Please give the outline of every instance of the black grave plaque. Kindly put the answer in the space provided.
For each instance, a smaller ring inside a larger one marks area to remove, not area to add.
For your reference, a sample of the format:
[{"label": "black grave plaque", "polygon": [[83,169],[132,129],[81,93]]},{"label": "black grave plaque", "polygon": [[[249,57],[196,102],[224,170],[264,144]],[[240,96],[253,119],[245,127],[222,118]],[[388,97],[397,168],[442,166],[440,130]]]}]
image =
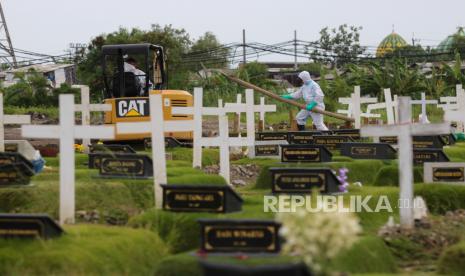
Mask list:
[{"label": "black grave plaque", "polygon": [[136,152],[130,145],[116,144],[94,144],[90,146],[90,153],[136,153]]},{"label": "black grave plaque", "polygon": [[414,149],[413,152],[413,161],[415,165],[421,165],[425,162],[448,162],[450,161],[448,157],[445,154],[442,149]]},{"label": "black grave plaque", "polygon": [[9,143],[5,142],[4,148],[5,146],[5,152],[15,153],[18,152],[19,148],[18,150],[18,144],[14,143]]},{"label": "black grave plaque", "polygon": [[17,152],[0,152],[0,166],[3,165],[7,165],[19,163],[24,163],[24,165],[28,167],[29,167],[32,171],[33,167],[32,163],[28,160],[21,154]]},{"label": "black grave plaque", "polygon": [[288,133],[286,132],[257,132],[255,136],[256,141],[265,141],[284,140],[288,140]]},{"label": "black grave plaque", "polygon": [[201,230],[201,250],[208,253],[246,252],[249,253],[276,253],[280,251],[280,244],[279,231],[280,225],[274,221],[270,220],[227,220],[199,219]]},{"label": "black grave plaque", "polygon": [[393,145],[397,144],[397,137],[395,136],[382,136],[380,137],[379,138],[379,142],[382,143],[387,143]]},{"label": "black grave plaque", "polygon": [[264,157],[279,156],[279,145],[257,145],[253,148],[255,148],[255,156],[258,157]]},{"label": "black grave plaque", "polygon": [[332,155],[330,151],[324,146],[314,145],[281,145],[281,161],[284,162],[332,162]]},{"label": "black grave plaque", "polygon": [[350,142],[354,142],[354,141],[351,137],[347,136],[339,135],[317,135],[319,136],[314,136],[313,143],[316,145],[322,145],[326,147],[327,149],[332,150],[336,150],[341,148],[341,144],[344,143]]},{"label": "black grave plaque", "polygon": [[323,134],[321,132],[309,131],[298,131],[296,132],[289,132],[288,135],[288,143],[291,144],[312,144],[313,142],[313,138],[315,135],[319,135]]},{"label": "black grave plaque", "polygon": [[32,239],[39,238],[46,239],[58,237],[62,235],[63,229],[54,221],[47,215],[37,214],[0,214],[0,238],[11,238]]},{"label": "black grave plaque", "polygon": [[0,165],[0,187],[3,187],[15,185],[28,185],[31,177],[34,175],[34,171],[28,166],[23,163],[11,163],[13,164]]},{"label": "black grave plaque", "polygon": [[145,179],[153,176],[153,170],[152,161],[149,156],[145,155],[133,154],[111,154],[100,156],[100,163],[99,170],[100,176],[105,177],[128,178],[140,178]]},{"label": "black grave plaque", "polygon": [[314,188],[318,188],[321,193],[328,194],[339,192],[339,187],[341,184],[331,169],[327,168],[269,168],[272,176],[272,193],[311,193]]},{"label": "black grave plaque", "polygon": [[390,144],[386,143],[355,143],[352,142],[348,143],[343,143],[341,146],[341,155],[350,157],[354,159],[376,159],[383,160],[392,159],[396,159],[396,151]]},{"label": "black grave plaque", "polygon": [[162,185],[163,191],[163,208],[168,211],[185,212],[206,212],[225,213],[241,211],[243,199],[228,186],[189,185]]},{"label": "black grave plaque", "polygon": [[350,137],[354,140],[358,140],[361,138],[360,133],[360,129],[338,129],[336,130],[331,130],[332,134],[335,135],[349,136]]},{"label": "black grave plaque", "polygon": [[412,143],[413,144],[413,148],[418,149],[439,149],[443,148],[446,144],[443,138],[439,135],[434,135],[432,136],[413,136]]},{"label": "black grave plaque", "polygon": [[433,167],[432,169],[433,181],[456,182],[464,182],[465,180],[465,176],[464,167]]}]

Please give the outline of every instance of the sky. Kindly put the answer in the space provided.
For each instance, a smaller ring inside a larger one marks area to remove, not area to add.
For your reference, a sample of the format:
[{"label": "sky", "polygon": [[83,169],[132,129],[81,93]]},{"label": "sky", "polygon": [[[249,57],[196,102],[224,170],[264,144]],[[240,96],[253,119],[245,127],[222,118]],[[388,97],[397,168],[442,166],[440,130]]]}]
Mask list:
[{"label": "sky", "polygon": [[14,47],[31,51],[53,55],[63,54],[70,43],[87,43],[94,37],[100,34],[113,32],[120,27],[136,27],[147,29],[154,23],[162,25],[170,24],[177,28],[184,28],[194,39],[209,31],[213,32],[222,43],[238,42],[242,41],[242,29],[246,29],[246,38],[248,42],[259,42],[271,44],[293,39],[293,33],[295,29],[299,39],[312,41],[319,39],[319,31],[326,26],[335,27],[345,23],[361,27],[361,45],[375,46],[394,29],[410,43],[414,34],[421,45],[437,45],[440,41],[456,31],[457,26],[465,26],[465,0],[445,0],[441,1],[423,0],[392,0],[388,1],[366,0],[287,0],[237,0],[233,1],[215,0],[95,0],[0,0],[4,10]]}]

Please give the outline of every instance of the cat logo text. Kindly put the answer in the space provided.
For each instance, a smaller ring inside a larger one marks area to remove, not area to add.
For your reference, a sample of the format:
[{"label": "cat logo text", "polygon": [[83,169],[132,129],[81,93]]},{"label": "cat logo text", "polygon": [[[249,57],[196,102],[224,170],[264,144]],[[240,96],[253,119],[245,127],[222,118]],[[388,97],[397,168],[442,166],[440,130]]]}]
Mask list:
[{"label": "cat logo text", "polygon": [[127,117],[145,117],[150,115],[149,112],[149,100],[146,98],[134,98],[132,99],[120,99],[115,101],[116,109],[117,113],[116,114],[118,118]]}]

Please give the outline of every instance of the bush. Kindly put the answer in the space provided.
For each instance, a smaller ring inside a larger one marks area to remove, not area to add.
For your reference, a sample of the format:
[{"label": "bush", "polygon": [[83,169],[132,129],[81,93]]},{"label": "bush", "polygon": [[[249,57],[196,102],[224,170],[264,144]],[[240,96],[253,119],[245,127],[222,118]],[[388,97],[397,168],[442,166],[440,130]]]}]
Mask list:
[{"label": "bush", "polygon": [[440,273],[451,275],[465,275],[465,240],[460,243],[452,246],[448,248],[444,251],[440,257],[438,265],[438,269]]}]

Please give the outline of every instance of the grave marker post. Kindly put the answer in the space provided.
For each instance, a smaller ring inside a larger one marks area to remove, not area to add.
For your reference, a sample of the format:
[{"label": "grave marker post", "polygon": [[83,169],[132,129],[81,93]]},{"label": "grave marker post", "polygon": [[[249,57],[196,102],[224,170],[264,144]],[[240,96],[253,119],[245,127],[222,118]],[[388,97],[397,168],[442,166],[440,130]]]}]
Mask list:
[{"label": "grave marker post", "polygon": [[60,140],[60,166],[59,170],[60,176],[60,203],[59,218],[61,224],[69,223],[73,224],[75,220],[75,178],[74,139],[114,139],[114,130],[113,126],[75,126],[75,113],[74,96],[63,94],[59,96],[59,125],[22,125],[22,136],[32,138],[51,138]]},{"label": "grave marker post", "polygon": [[399,148],[398,152],[399,164],[399,174],[400,194],[399,198],[400,220],[401,226],[407,228],[412,228],[414,224],[413,211],[413,152],[412,135],[428,135],[450,133],[449,123],[433,124],[411,124],[411,110],[410,97],[398,97],[399,120],[399,124],[394,125],[376,126],[365,126],[361,128],[361,135],[366,137],[373,136],[377,137],[384,136],[394,136],[398,137],[398,142]]}]

